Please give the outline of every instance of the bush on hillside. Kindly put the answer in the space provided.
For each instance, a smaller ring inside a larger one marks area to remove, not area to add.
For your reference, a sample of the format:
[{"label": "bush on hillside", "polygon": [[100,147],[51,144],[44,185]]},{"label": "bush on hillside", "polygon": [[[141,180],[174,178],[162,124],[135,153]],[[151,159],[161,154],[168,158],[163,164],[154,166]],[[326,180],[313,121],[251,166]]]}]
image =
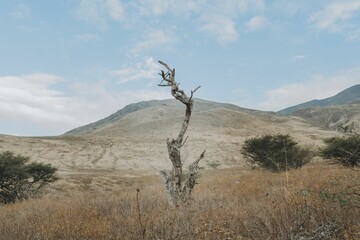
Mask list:
[{"label": "bush on hillside", "polygon": [[57,169],[49,164],[37,163],[28,163],[29,158],[21,155],[15,155],[13,152],[7,151],[0,154],[0,202],[7,203],[15,202],[17,200],[27,199],[29,196],[38,192],[38,190],[42,188],[48,184],[57,180],[57,178],[55,175]]},{"label": "bush on hillside", "polygon": [[321,149],[321,153],[322,157],[331,161],[342,165],[348,167],[360,167],[360,135],[354,135],[343,137],[335,137],[323,140],[326,145],[325,147]]},{"label": "bush on hillside", "polygon": [[307,149],[299,147],[297,144],[289,135],[278,134],[276,135],[266,135],[259,137],[252,138],[245,141],[241,151],[242,153],[249,163],[256,164],[265,169],[270,170],[276,172],[285,171],[291,169],[298,169],[310,161],[312,155],[310,151]]}]

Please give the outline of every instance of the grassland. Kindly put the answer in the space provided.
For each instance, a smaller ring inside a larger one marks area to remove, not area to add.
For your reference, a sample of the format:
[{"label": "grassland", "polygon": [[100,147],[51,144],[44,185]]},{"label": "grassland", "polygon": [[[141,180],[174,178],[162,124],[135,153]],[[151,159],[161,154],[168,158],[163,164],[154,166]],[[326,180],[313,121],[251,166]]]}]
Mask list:
[{"label": "grassland", "polygon": [[97,172],[68,176],[51,189],[40,198],[9,205],[0,206],[0,239],[177,239],[360,239],[360,176],[359,172],[336,166],[331,166],[321,163],[313,164],[302,169],[279,174],[256,170],[246,171],[242,168],[206,170],[202,172],[195,189],[193,202],[183,206],[173,207],[168,206],[159,176],[125,177],[109,172]]}]

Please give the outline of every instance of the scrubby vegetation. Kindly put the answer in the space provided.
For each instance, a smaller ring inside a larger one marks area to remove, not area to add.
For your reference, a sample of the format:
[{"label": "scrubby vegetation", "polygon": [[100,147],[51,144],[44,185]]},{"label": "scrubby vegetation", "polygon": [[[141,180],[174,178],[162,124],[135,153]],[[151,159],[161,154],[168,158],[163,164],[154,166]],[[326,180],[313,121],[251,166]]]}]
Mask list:
[{"label": "scrubby vegetation", "polygon": [[[208,170],[203,172],[194,195],[194,199],[189,206],[169,207],[158,177],[147,176],[136,179],[132,178],[128,180],[129,186],[112,187],[112,191],[103,191],[101,186],[96,187],[98,183],[95,177],[91,185],[92,190],[70,189],[67,185],[63,191],[51,196],[4,206],[0,208],[0,239],[360,239],[360,201],[359,188],[350,187],[360,182],[360,176],[357,172],[338,166],[316,165],[312,164],[299,170],[291,170],[287,173],[279,173],[252,171],[244,174],[243,169]],[[99,178],[103,179],[103,175],[99,173]],[[135,191],[139,188],[140,192]]]},{"label": "scrubby vegetation", "polygon": [[242,153],[249,163],[258,165],[265,169],[277,172],[283,171],[291,169],[298,169],[310,161],[312,155],[310,151],[307,149],[299,147],[295,141],[288,135],[280,134],[275,135],[265,135],[260,137],[256,137],[246,140],[242,148]]},{"label": "scrubby vegetation", "polygon": [[335,137],[324,140],[326,145],[321,151],[321,153],[324,158],[347,167],[360,167],[360,135],[355,134],[350,136],[342,137]]},{"label": "scrubby vegetation", "polygon": [[35,194],[42,188],[49,183],[53,182],[57,179],[55,175],[57,169],[48,164],[38,163],[33,162],[28,164],[29,158],[21,155],[16,155],[12,152],[7,151],[0,154],[0,202],[5,203],[5,204],[28,198],[30,196]]},{"label": "scrubby vegetation", "polygon": [[[42,198],[36,198],[0,206],[0,239],[164,239],[344,239],[360,239],[360,173],[337,165],[329,165],[322,161],[311,163],[301,168],[311,158],[311,153],[298,146],[289,135],[267,136],[250,139],[245,142],[243,152],[267,159],[266,163],[254,162],[272,171],[249,171],[244,168],[218,169],[203,171],[191,201],[172,208],[163,193],[164,189],[158,176],[144,175],[134,171],[132,176],[126,177],[115,171],[89,170],[70,175],[61,181],[53,184],[54,188]],[[8,152],[0,154],[0,165],[1,177],[4,173],[17,171],[3,170],[14,164],[13,169],[31,169],[28,158]],[[33,171],[25,171],[27,185],[35,180],[35,175],[27,175]],[[281,159],[274,164],[273,159]],[[269,168],[260,164],[269,164]],[[12,163],[4,161],[11,159]],[[126,174],[131,175],[128,170]]]}]

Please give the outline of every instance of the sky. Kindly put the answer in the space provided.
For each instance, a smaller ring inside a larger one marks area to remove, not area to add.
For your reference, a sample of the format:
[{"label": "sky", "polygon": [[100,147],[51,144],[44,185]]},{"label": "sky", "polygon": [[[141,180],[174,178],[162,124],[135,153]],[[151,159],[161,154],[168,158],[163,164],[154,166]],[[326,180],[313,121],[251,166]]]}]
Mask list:
[{"label": "sky", "polygon": [[194,97],[219,102],[232,103],[242,107],[270,111],[275,111],[310,100],[329,97],[353,85],[360,83],[360,0],[156,0],[0,0],[0,134],[28,136],[43,136],[58,135],[77,127],[99,120],[115,112],[128,104],[146,100],[172,98],[169,89],[156,86],[161,80],[157,73],[162,69],[157,60],[164,61],[176,70],[176,80],[187,94],[201,84]]}]

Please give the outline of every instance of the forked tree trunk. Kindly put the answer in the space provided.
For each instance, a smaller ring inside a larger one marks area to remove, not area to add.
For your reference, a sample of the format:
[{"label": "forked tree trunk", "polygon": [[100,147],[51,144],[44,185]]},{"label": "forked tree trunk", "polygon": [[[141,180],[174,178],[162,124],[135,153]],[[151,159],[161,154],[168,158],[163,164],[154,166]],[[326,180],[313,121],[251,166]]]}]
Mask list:
[{"label": "forked tree trunk", "polygon": [[171,69],[166,63],[159,61],[159,63],[165,67],[167,71],[166,74],[162,69],[161,71],[162,81],[158,85],[162,87],[170,87],[172,96],[179,101],[183,103],[186,107],[184,120],[178,136],[176,139],[167,139],[167,146],[170,159],[172,163],[172,171],[162,170],[160,173],[163,179],[168,198],[170,204],[175,205],[185,202],[190,198],[193,189],[195,185],[198,171],[198,164],[205,154],[205,150],[200,154],[199,158],[194,161],[189,167],[189,178],[183,183],[182,177],[183,165],[181,159],[180,148],[186,143],[187,137],[184,141],[184,136],[187,130],[192,112],[193,104],[193,100],[192,98],[195,91],[200,88],[200,86],[191,92],[190,98],[185,94],[183,90],[179,89],[179,84],[175,80],[175,69]]}]

